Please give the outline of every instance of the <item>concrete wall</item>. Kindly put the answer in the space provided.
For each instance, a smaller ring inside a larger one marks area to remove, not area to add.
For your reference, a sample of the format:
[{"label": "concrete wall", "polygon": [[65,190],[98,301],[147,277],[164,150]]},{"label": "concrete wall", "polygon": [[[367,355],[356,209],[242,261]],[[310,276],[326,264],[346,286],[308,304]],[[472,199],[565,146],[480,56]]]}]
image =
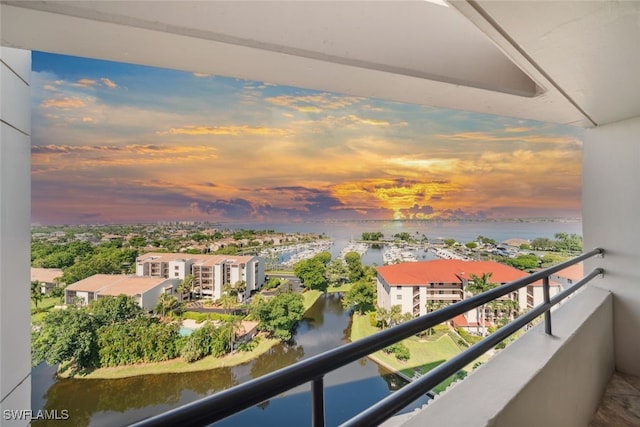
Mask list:
[{"label": "concrete wall", "polygon": [[31,51],[0,47],[0,328],[0,413],[2,426],[29,425],[27,420],[7,420],[3,410],[31,410],[30,395],[31,391],[30,376],[31,372],[30,357],[30,243],[30,95]]},{"label": "concrete wall", "polygon": [[591,271],[597,263],[606,270],[606,280],[598,281],[598,285],[611,290],[613,294],[614,318],[614,338],[617,370],[628,374],[640,375],[640,342],[637,338],[640,327],[640,194],[638,187],[640,180],[640,117],[586,130],[583,155],[583,231],[585,248],[603,247],[606,251],[604,259],[585,261],[585,272]]},{"label": "concrete wall", "polygon": [[613,334],[613,296],[606,290],[594,286],[587,288],[557,309],[552,316],[554,336],[544,334],[544,323],[539,324],[476,370],[463,381],[455,385],[402,425],[416,427],[431,425],[463,426],[582,427],[588,425],[596,410],[607,383],[614,369]]}]

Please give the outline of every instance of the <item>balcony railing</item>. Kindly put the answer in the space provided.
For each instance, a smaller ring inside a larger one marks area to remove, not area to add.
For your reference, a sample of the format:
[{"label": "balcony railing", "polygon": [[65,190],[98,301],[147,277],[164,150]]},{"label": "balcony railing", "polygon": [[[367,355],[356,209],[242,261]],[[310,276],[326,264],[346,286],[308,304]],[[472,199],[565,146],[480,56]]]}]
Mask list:
[{"label": "balcony railing", "polygon": [[381,332],[323,353],[239,385],[136,423],[135,426],[198,426],[211,424],[267,400],[304,383],[311,383],[312,411],[311,418],[313,427],[324,426],[324,391],[323,376],[328,373],[397,342],[458,316],[539,280],[543,281],[544,302],[524,314],[451,359],[347,421],[342,426],[368,426],[380,424],[417,399],[430,392],[433,388],[539,316],[544,315],[546,334],[552,334],[551,309],[594,278],[604,273],[603,269],[597,268],[571,287],[550,298],[549,291],[549,276],[570,266],[597,255],[603,255],[605,250],[598,248],[567,261],[420,317]]}]

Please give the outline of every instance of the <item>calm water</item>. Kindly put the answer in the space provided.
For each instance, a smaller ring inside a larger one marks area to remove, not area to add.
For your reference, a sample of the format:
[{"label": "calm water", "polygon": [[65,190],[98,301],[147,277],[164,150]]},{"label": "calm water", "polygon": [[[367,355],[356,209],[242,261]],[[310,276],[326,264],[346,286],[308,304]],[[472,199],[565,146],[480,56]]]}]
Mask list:
[{"label": "calm water", "polygon": [[[41,366],[34,369],[32,384],[32,409],[69,409],[70,420],[58,423],[67,426],[120,426],[189,402],[272,371],[346,343],[350,325],[350,316],[342,310],[339,295],[330,294],[320,298],[299,326],[292,344],[278,345],[266,354],[249,363],[236,367],[194,373],[151,375],[115,380],[54,380],[51,367]],[[367,359],[362,359],[325,376],[327,425],[337,425],[404,385],[405,381]],[[217,424],[223,426],[302,426],[310,424],[311,405],[309,385],[303,385],[257,407],[249,409]],[[56,425],[56,422],[35,422],[36,426]],[[426,398],[411,407],[416,407],[426,402]]]}]

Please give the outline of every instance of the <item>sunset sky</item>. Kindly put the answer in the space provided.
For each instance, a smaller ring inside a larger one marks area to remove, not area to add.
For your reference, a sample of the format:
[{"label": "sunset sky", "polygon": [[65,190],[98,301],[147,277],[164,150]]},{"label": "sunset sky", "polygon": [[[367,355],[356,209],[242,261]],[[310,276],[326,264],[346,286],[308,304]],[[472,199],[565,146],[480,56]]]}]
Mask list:
[{"label": "sunset sky", "polygon": [[32,104],[32,222],[42,224],[151,222],[174,220],[281,223],[312,220],[553,217],[580,217],[582,132],[579,128],[422,106],[397,103],[228,78],[33,52]]}]

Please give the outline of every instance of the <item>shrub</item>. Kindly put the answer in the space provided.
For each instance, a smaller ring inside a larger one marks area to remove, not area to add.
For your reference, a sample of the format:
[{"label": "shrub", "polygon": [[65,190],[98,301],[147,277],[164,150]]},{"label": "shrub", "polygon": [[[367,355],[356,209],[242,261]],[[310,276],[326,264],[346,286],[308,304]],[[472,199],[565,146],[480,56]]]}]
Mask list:
[{"label": "shrub", "polygon": [[388,354],[393,354],[398,360],[407,361],[410,357],[410,350],[403,343],[399,342],[387,347],[383,349],[383,353],[384,352]]},{"label": "shrub", "polygon": [[472,335],[469,333],[464,329],[460,327],[456,328],[456,332],[469,344],[471,345],[476,343],[482,340],[482,337],[474,335]]},{"label": "shrub", "polygon": [[370,312],[369,315],[369,320],[370,326],[375,327],[379,327],[379,322],[377,318],[376,317],[376,312]]}]

